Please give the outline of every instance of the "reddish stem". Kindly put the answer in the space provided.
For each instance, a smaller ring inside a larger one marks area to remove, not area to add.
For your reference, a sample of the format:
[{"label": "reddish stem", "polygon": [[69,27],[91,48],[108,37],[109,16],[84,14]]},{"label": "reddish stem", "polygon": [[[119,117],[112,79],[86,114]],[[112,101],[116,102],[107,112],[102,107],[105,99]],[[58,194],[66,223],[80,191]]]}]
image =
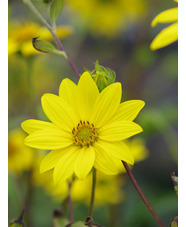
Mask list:
[{"label": "reddish stem", "polygon": [[127,163],[123,161],[122,162],[133,184],[141,198],[145,204],[146,206],[149,210],[159,225],[160,227],[164,227],[164,225],[154,210],[151,206],[147,199],[144,195],[137,182],[135,178],[132,173],[132,172],[129,167]]}]

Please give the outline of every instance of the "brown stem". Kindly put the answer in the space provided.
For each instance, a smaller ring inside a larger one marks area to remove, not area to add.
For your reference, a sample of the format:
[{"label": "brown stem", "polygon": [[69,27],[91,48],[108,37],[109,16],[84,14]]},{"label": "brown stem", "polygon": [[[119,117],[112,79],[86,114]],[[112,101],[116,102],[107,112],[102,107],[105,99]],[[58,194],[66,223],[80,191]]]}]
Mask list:
[{"label": "brown stem", "polygon": [[135,178],[132,173],[132,172],[129,167],[127,163],[123,161],[122,162],[133,184],[141,198],[145,204],[146,206],[149,210],[159,225],[160,227],[164,227],[164,225],[154,210],[151,206],[147,199],[144,195],[137,182]]}]

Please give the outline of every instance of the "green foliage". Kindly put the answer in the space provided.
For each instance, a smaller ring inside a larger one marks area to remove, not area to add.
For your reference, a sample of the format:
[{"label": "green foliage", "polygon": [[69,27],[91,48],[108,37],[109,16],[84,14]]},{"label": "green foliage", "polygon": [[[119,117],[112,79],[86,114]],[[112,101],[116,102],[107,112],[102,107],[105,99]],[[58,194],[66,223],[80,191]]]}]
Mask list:
[{"label": "green foliage", "polygon": [[63,0],[54,0],[51,2],[50,11],[50,16],[52,21],[56,21],[59,17],[61,13],[63,6]]},{"label": "green foliage", "polygon": [[50,42],[42,40],[38,40],[38,37],[32,39],[33,47],[37,50],[41,52],[47,53],[56,54],[63,56],[66,58],[66,55],[64,51],[60,51],[55,48]]},{"label": "green foliage", "polygon": [[97,85],[100,92],[106,87],[111,84],[115,82],[116,76],[115,72],[108,68],[107,70],[105,67],[99,65],[98,61],[96,61],[95,65],[95,69],[91,72],[92,79],[93,78]]}]

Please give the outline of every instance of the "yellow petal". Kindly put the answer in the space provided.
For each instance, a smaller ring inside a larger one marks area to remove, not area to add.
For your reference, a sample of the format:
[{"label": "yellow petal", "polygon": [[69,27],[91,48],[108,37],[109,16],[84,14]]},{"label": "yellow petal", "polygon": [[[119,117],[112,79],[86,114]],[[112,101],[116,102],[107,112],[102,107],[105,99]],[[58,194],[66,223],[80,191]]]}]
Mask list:
[{"label": "yellow petal", "polygon": [[98,95],[99,95],[99,92],[96,84],[88,72],[84,72],[86,73],[83,73],[79,80],[78,85],[78,108],[81,119],[82,120],[90,120],[94,104]]},{"label": "yellow petal", "polygon": [[78,146],[74,146],[70,148],[68,152],[64,153],[66,154],[61,158],[57,164],[54,169],[53,176],[54,182],[55,184],[59,184],[64,181],[71,176],[74,172],[74,165],[77,158],[78,152],[79,152],[79,148]]},{"label": "yellow petal", "polygon": [[92,146],[88,146],[90,147],[83,147],[78,151],[78,155],[75,163],[74,170],[78,178],[83,179],[86,177],[92,168],[94,164],[95,158],[95,152]]},{"label": "yellow petal", "polygon": [[67,79],[63,79],[60,85],[59,90],[59,96],[61,97],[70,105],[74,112],[78,112],[77,109],[77,99],[76,101],[77,95],[77,85],[70,80],[71,79],[65,78]]},{"label": "yellow petal", "polygon": [[155,50],[166,46],[178,40],[178,23],[175,23],[171,25],[161,31],[155,38],[152,42],[150,46],[151,50]]},{"label": "yellow petal", "polygon": [[[119,168],[118,167],[121,161],[112,156],[107,154],[102,147],[96,145],[98,144],[96,142],[94,146],[95,152],[95,162],[94,164],[95,168],[106,174],[111,175],[113,175],[118,174],[119,170]],[[118,166],[117,164],[118,162]]]},{"label": "yellow petal", "polygon": [[118,108],[121,100],[121,92],[122,94],[121,88],[121,84],[119,83],[114,83],[105,88],[98,96],[94,106],[93,113],[91,119],[91,123],[93,123],[94,124],[96,128],[102,127],[104,124],[112,119]]},{"label": "yellow petal", "polygon": [[45,113],[49,119],[50,120],[56,125],[62,129],[67,131],[71,132],[73,128],[74,127],[78,124],[79,120],[77,115],[75,115],[72,109],[65,100],[58,96],[51,94],[47,94],[43,95],[41,100],[42,104],[42,107]]},{"label": "yellow petal", "polygon": [[141,127],[137,124],[133,122],[127,121],[116,121],[118,122],[113,122],[104,126],[100,129],[99,129],[98,133],[98,137],[103,140],[108,141],[120,141],[128,138],[134,135],[143,131]]},{"label": "yellow petal", "polygon": [[28,136],[26,137],[25,142],[26,145],[31,147],[39,149],[52,150],[64,148],[69,146],[73,144],[73,142],[74,142],[71,134],[61,130],[48,130],[44,129],[46,130],[39,130],[32,133]]},{"label": "yellow petal", "polygon": [[48,153],[44,158],[41,163],[40,168],[40,172],[42,173],[51,169],[55,167],[60,160],[71,148],[72,147],[68,147],[63,149],[57,150],[53,150]]},{"label": "yellow petal", "polygon": [[27,120],[21,123],[21,126],[23,130],[29,134],[42,129],[42,130],[47,129],[45,130],[53,129],[57,129],[57,127],[53,124],[49,122],[42,121],[38,120],[30,119],[28,120]]},{"label": "yellow petal", "polygon": [[128,147],[125,143],[118,141],[120,142],[113,142],[111,143],[100,140],[96,143],[97,145],[97,147],[102,148],[103,151],[109,155],[114,157],[120,160],[122,160],[128,163],[133,165],[134,163],[134,158],[131,151],[130,151]]},{"label": "yellow petal", "polygon": [[165,11],[162,12],[156,16],[153,20],[151,24],[152,27],[156,26],[159,23],[169,23],[178,21],[178,9],[177,7],[175,8],[169,9]]},{"label": "yellow petal", "polygon": [[144,101],[138,100],[129,100],[131,101],[127,101],[120,104],[117,112],[115,116],[113,117],[112,121],[120,121],[124,120],[129,121],[133,121],[136,117],[141,109],[144,107],[145,103]]}]

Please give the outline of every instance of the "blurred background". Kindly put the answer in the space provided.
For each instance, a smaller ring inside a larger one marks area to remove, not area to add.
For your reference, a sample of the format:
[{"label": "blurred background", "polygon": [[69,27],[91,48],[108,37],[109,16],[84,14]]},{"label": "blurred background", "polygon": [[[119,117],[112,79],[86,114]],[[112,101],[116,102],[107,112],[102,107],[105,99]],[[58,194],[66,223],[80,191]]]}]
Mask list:
[{"label": "blurred background", "polygon": [[[144,100],[146,104],[135,121],[142,126],[144,132],[133,137],[128,143],[135,157],[136,162],[132,169],[133,173],[147,198],[165,225],[168,226],[172,218],[177,216],[178,203],[171,177],[173,171],[177,176],[177,149],[178,77],[178,46],[177,42],[156,51],[151,51],[149,47],[151,42],[165,25],[159,25],[151,29],[151,22],[156,15],[162,11],[177,6],[177,3],[171,0],[87,0],[64,0],[64,6],[61,16],[57,22],[58,28],[58,34],[66,50],[72,58],[80,73],[84,73],[85,68],[93,71],[96,60],[104,67],[108,67],[115,71],[117,80],[123,84],[123,101],[134,99]],[[56,189],[52,183],[52,173],[48,172],[44,175],[39,174],[39,164],[42,158],[46,155],[46,151],[37,151],[24,146],[24,139],[26,135],[20,128],[20,123],[27,119],[34,118],[46,120],[40,104],[41,96],[45,93],[51,93],[58,94],[59,85],[63,78],[67,77],[77,83],[76,77],[64,57],[37,52],[32,46],[32,38],[38,36],[42,39],[52,41],[52,37],[26,5],[20,0],[9,0],[9,84],[9,148],[8,152],[9,158],[9,222],[20,215],[22,209],[26,207],[24,218],[25,226],[32,227],[53,227],[53,211],[62,207],[64,214],[68,216],[68,209],[66,199],[67,193],[66,184]],[[122,173],[117,177],[102,176],[98,172],[98,181],[96,203],[94,214],[94,222],[106,227],[150,227],[158,226],[143,203],[126,174]],[[88,213],[88,204],[90,197],[91,180],[87,178],[86,182],[75,182],[72,192],[75,220],[84,220]],[[34,4],[44,17],[48,19],[48,10],[47,1],[33,0]]]}]

